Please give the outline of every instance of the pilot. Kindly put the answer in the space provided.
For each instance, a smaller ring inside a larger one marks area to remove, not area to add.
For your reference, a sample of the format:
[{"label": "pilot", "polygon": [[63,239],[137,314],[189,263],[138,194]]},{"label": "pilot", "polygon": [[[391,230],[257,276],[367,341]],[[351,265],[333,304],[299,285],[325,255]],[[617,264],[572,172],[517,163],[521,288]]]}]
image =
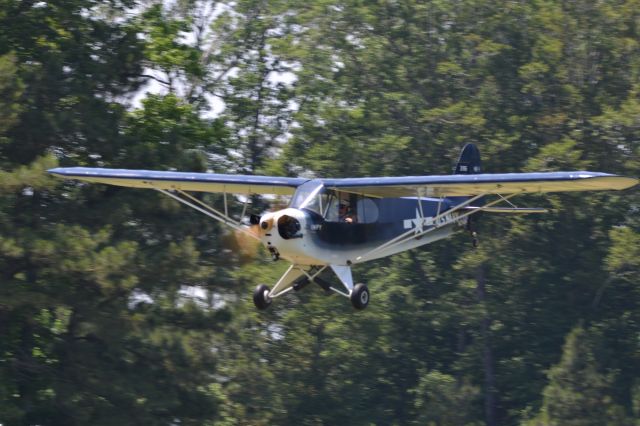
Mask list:
[{"label": "pilot", "polygon": [[339,221],[347,223],[354,223],[356,219],[355,215],[352,209],[348,200],[341,200],[339,206]]}]

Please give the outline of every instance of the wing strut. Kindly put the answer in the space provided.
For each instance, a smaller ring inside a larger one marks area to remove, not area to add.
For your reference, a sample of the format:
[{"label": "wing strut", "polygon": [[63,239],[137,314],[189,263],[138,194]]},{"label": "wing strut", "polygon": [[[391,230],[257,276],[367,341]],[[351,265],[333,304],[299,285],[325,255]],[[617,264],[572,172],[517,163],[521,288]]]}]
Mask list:
[{"label": "wing strut", "polygon": [[[372,255],[382,250],[405,242],[415,238],[420,237],[429,231],[437,229],[447,224],[448,223],[438,224],[438,222],[441,218],[465,207],[480,198],[487,194],[483,193],[470,198],[462,203],[447,211],[440,213],[433,217],[434,226],[426,230],[422,230],[425,220],[423,213],[420,210],[420,219],[417,227],[406,232],[381,245],[366,253],[356,258],[356,262],[361,262]],[[421,204],[419,196],[418,201]],[[437,210],[441,210],[439,206]]]},{"label": "wing strut", "polygon": [[[186,192],[179,190],[170,191],[158,188],[154,188],[158,191],[218,221],[255,239],[259,240],[259,237],[251,232],[238,221],[235,220],[228,215],[226,193],[224,193],[224,203],[225,213],[220,212],[214,208],[204,203]],[[249,199],[247,198],[245,201],[243,209],[243,215],[246,210],[247,204]]]},{"label": "wing strut", "polygon": [[[402,234],[364,254],[356,258],[356,262],[360,263],[364,261],[368,258],[382,250],[404,243],[413,239],[417,239],[444,226],[457,222],[471,215],[489,208],[494,205],[504,201],[508,202],[509,199],[518,194],[514,193],[504,196],[497,194],[500,198],[482,206],[466,212],[460,215],[450,216],[456,212],[467,207],[471,203],[484,196],[488,195],[488,193],[483,193],[467,199],[462,203],[455,206],[451,209],[444,211],[429,219],[433,222],[433,226],[423,230],[423,225],[426,219],[420,211],[421,216],[417,227]],[[443,222],[441,220],[444,218],[449,218]]]}]

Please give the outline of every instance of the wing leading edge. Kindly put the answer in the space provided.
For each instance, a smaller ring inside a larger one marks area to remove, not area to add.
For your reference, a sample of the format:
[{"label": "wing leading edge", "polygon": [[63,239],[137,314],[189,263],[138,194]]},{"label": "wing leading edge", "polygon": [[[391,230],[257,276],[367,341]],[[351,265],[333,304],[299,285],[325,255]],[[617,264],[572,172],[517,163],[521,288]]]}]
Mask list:
[{"label": "wing leading edge", "polygon": [[237,175],[164,171],[71,167],[69,168],[57,168],[48,170],[50,174],[72,179],[128,187],[152,189],[175,190],[202,192],[213,192],[241,194],[263,194],[292,195],[297,187],[309,179],[297,178],[246,175]]},{"label": "wing leading edge", "polygon": [[637,179],[606,173],[582,171],[567,172],[511,173],[501,174],[447,175],[366,178],[322,179],[326,186],[333,189],[376,197],[415,197],[420,190],[422,196],[433,197],[468,196],[483,194],[497,194],[504,195],[518,193],[535,193],[581,191],[612,190],[620,190],[632,187],[638,183]]}]

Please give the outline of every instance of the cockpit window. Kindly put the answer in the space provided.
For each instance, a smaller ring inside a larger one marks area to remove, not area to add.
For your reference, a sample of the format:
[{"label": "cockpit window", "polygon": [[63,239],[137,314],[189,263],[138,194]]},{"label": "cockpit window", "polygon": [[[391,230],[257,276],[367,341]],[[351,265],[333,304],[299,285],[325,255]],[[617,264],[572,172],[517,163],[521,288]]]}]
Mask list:
[{"label": "cockpit window", "polygon": [[298,187],[291,200],[290,207],[294,208],[310,210],[322,215],[324,209],[323,202],[323,198],[326,199],[326,191],[323,185],[320,181],[312,180]]},{"label": "cockpit window", "polygon": [[350,193],[336,191],[325,188],[321,181],[317,180],[311,180],[298,187],[291,200],[290,207],[294,208],[310,210],[322,216],[329,222],[362,223],[373,223],[378,221],[378,209],[377,202],[373,199]]},{"label": "cockpit window", "polygon": [[357,202],[355,211],[357,212],[357,221],[360,223],[374,223],[378,221],[379,216],[379,212],[378,205],[375,199],[363,197],[360,197]]}]

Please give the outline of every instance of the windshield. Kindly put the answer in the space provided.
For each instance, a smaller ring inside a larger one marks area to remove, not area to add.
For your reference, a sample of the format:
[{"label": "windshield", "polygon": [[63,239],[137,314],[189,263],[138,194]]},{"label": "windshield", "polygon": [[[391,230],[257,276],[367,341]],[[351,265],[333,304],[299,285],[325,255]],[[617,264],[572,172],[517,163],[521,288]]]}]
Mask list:
[{"label": "windshield", "polygon": [[323,214],[323,205],[327,205],[322,198],[326,199],[326,191],[321,181],[313,180],[305,183],[299,187],[298,187],[291,200],[290,207],[294,208],[311,210],[319,214]]}]

